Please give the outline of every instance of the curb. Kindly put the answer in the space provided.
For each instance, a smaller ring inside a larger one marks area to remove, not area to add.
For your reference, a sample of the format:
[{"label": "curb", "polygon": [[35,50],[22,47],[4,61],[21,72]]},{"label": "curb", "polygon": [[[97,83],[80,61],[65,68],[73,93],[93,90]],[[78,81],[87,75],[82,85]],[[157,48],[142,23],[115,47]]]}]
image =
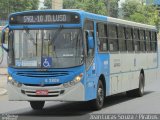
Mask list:
[{"label": "curb", "polygon": [[9,75],[7,74],[3,73],[5,74],[0,74],[1,75]]},{"label": "curb", "polygon": [[0,96],[3,95],[5,95],[7,92],[7,90],[3,88],[0,88]]}]

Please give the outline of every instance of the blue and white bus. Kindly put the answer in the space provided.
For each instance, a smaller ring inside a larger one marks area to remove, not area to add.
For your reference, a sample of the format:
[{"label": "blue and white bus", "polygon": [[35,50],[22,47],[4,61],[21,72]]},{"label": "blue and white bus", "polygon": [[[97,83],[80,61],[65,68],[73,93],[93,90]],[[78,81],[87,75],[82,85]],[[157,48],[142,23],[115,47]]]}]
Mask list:
[{"label": "blue and white bus", "polygon": [[[101,109],[103,105],[105,97],[118,93],[125,92],[129,95],[143,96],[144,90],[144,86],[148,84],[156,79],[156,71],[158,66],[157,41],[157,29],[153,26],[109,17],[86,12],[81,10],[38,10],[36,11],[29,11],[14,13],[9,16],[9,23],[3,30],[2,41],[2,46],[8,53],[8,88],[9,100],[14,101],[29,101],[32,108],[35,109],[42,109],[44,105],[45,101],[89,101],[92,103],[92,107],[96,109]],[[3,45],[5,42],[5,31],[9,28],[8,48]]]}]

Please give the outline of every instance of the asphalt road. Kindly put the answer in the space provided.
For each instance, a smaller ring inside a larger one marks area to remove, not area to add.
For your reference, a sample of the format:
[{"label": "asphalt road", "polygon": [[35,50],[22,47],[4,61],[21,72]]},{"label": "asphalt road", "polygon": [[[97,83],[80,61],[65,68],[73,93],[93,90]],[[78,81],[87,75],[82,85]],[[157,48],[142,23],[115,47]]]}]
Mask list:
[{"label": "asphalt road", "polygon": [[7,98],[9,96],[5,95],[0,97],[0,114],[2,114],[2,116],[0,116],[0,119],[7,114],[11,115],[15,115],[18,116],[18,120],[29,120],[34,118],[34,120],[44,120],[51,119],[55,120],[59,119],[72,120],[79,120],[88,119],[90,118],[90,114],[118,114],[124,114],[122,113],[129,114],[151,114],[160,114],[160,79],[145,88],[145,93],[143,97],[128,97],[123,93],[116,95],[108,97],[105,100],[104,108],[98,111],[92,111],[88,103],[80,102],[47,102],[43,110],[37,111],[32,110],[28,102],[18,102],[8,101]]}]

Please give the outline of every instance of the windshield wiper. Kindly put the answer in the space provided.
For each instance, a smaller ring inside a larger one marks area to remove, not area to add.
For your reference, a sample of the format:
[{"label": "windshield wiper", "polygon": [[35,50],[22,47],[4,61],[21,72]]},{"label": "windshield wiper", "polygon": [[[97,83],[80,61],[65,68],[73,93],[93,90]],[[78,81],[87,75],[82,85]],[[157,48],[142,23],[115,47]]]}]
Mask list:
[{"label": "windshield wiper", "polygon": [[56,39],[59,35],[59,34],[61,31],[63,27],[62,25],[59,29],[58,27],[58,29],[54,34],[53,39],[52,37],[51,44],[53,45],[55,43]]},{"label": "windshield wiper", "polygon": [[57,56],[55,49],[55,45],[54,44],[56,41],[56,39],[59,35],[63,27],[64,26],[60,26],[60,28],[57,28],[59,29],[55,32],[53,37],[51,41],[52,47],[53,52],[54,51],[56,59],[58,59]]},{"label": "windshield wiper", "polygon": [[38,50],[37,43],[37,39],[38,33],[36,33],[36,57],[38,54],[37,55],[38,51],[37,53]]}]

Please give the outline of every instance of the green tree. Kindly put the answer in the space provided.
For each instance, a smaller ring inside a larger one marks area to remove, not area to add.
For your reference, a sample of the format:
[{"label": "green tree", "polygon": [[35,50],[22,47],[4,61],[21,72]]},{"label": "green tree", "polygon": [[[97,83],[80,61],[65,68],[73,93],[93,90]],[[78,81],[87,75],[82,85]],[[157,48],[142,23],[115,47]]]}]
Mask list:
[{"label": "green tree", "polygon": [[[120,0],[63,0],[63,8],[66,9],[80,9],[90,12],[98,14],[107,15],[108,15],[107,12],[108,4],[109,6],[109,10],[110,16],[114,17],[118,17],[118,1]],[[46,6],[42,9],[51,9],[52,4],[51,0],[46,0],[44,2],[44,6]]]},{"label": "green tree", "polygon": [[[67,8],[71,9],[75,8],[73,9],[80,9],[90,12],[98,14],[107,15],[108,15],[108,13],[110,13],[109,16],[114,17],[118,17],[118,4],[119,0],[64,0],[64,8],[67,9]],[[107,11],[109,10],[109,12]]]},{"label": "green tree", "polygon": [[130,15],[134,15],[132,14],[137,13],[141,5],[139,1],[137,0],[126,0],[122,5],[122,9],[124,14],[124,18],[126,19],[130,18]]},{"label": "green tree", "polygon": [[75,9],[76,7],[75,8],[76,4],[76,0],[64,0],[63,3],[63,8],[66,9]]},{"label": "green tree", "polygon": [[105,0],[64,0],[64,4],[63,5],[64,9],[80,9],[93,13],[99,14],[106,15],[106,7],[104,1]]},{"label": "green tree", "polygon": [[116,17],[117,19],[118,15],[118,4],[119,0],[113,0],[111,1],[110,10],[110,16],[112,17]]},{"label": "green tree", "polygon": [[43,2],[44,6],[45,7],[41,9],[51,9],[52,7],[52,0],[44,0],[44,4]]},{"label": "green tree", "polygon": [[158,15],[158,12],[155,6],[149,5],[145,5],[141,3],[143,2],[139,1],[131,0],[127,0],[126,2],[122,4],[122,8],[124,12],[124,19],[130,20],[133,21],[142,23],[147,24],[154,25],[158,26],[159,19],[160,19]]},{"label": "green tree", "polygon": [[39,5],[39,0],[1,0],[0,5],[0,14],[1,12],[0,17],[0,19],[7,19],[9,14],[15,12],[19,12],[27,10],[34,10],[38,9]]},{"label": "green tree", "polygon": [[135,13],[131,15],[130,16],[129,20],[137,22],[144,23],[144,22],[146,18],[144,14],[139,13]]},{"label": "green tree", "polygon": [[113,17],[117,18],[118,16],[118,2],[121,0],[106,0],[104,1],[106,6],[107,11],[107,15]]}]

